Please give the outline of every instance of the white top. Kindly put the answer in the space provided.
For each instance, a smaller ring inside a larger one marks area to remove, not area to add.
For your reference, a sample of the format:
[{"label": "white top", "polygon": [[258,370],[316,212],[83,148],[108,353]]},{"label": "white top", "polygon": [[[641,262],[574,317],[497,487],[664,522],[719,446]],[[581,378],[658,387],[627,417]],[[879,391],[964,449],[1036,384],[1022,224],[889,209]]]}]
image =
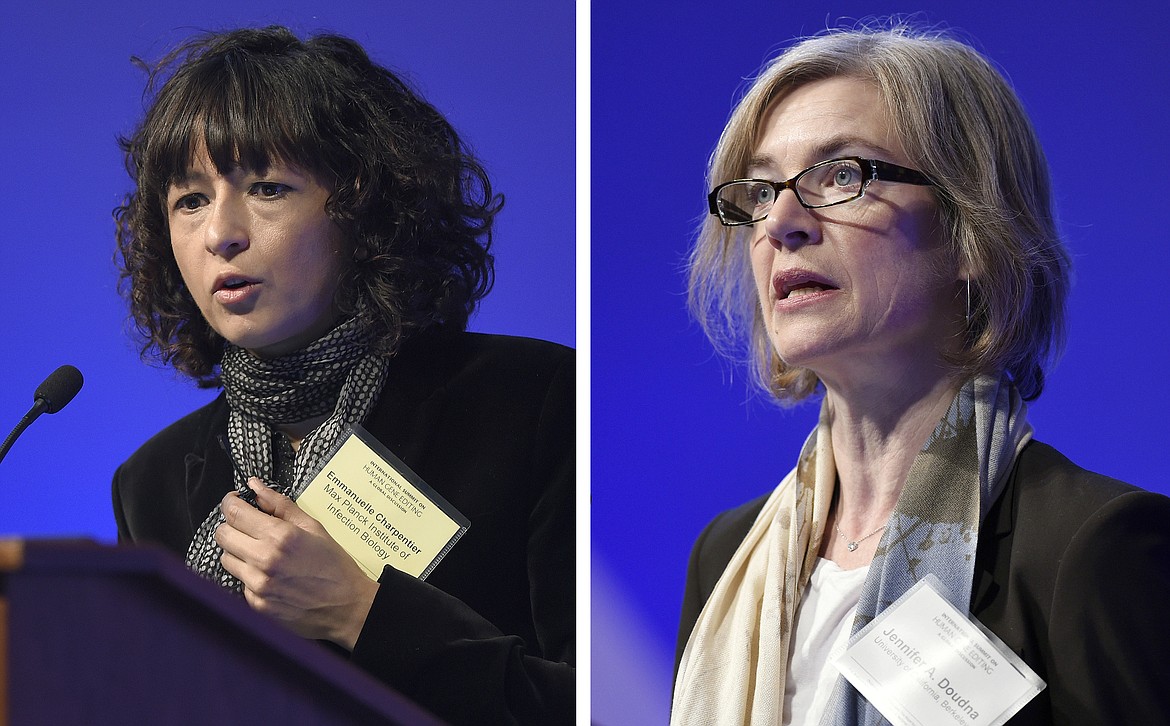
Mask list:
[{"label": "white top", "polygon": [[829,559],[818,558],[809,583],[796,612],[794,632],[791,637],[784,701],[784,724],[817,724],[821,722],[828,700],[840,674],[830,660],[844,650],[847,643],[856,609],[870,566],[845,571]]}]

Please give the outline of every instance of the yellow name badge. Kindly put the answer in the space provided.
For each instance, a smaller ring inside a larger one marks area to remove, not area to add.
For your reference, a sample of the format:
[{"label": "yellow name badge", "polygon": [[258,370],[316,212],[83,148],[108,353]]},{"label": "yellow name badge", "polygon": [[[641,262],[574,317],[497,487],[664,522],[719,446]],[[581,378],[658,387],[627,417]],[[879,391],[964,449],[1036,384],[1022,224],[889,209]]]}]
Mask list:
[{"label": "yellow name badge", "polygon": [[468,529],[470,522],[361,426],[351,425],[320,469],[296,498],[297,504],[321,524],[372,579],[378,580],[386,564],[424,580]]}]

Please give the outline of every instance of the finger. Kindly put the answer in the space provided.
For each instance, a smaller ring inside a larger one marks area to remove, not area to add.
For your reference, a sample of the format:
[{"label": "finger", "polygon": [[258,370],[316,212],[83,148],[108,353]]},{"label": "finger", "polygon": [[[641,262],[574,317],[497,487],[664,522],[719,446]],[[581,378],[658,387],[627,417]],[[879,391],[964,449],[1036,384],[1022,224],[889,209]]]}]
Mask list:
[{"label": "finger", "polygon": [[237,558],[256,563],[263,553],[263,543],[258,539],[228,524],[224,523],[217,527],[214,534],[215,541],[224,551],[230,553]]},{"label": "finger", "polygon": [[242,532],[259,539],[273,523],[273,518],[268,514],[249,505],[236,492],[230,492],[221,501],[221,509],[226,522]]},{"label": "finger", "polygon": [[255,496],[256,507],[268,514],[272,515],[276,503],[280,496],[277,492],[265,484],[264,481],[257,477],[250,477],[246,482],[248,487]]},{"label": "finger", "polygon": [[[289,604],[289,593],[282,584],[282,578],[265,570],[246,559],[240,558],[226,550],[221,557],[221,562],[225,571],[237,578],[243,586],[243,594],[247,603],[255,610],[268,615],[284,622],[298,632],[297,620],[300,616],[300,610],[294,605]],[[301,633],[307,637],[311,633]]]},{"label": "finger", "polygon": [[315,533],[320,531],[318,523],[301,509],[292,499],[263,485],[260,479],[253,478],[248,481],[248,485],[256,494],[259,508],[274,517]]},{"label": "finger", "polygon": [[269,579],[267,574],[246,561],[225,550],[221,558],[221,563],[226,571],[238,579],[243,584],[245,591],[255,593],[264,589]]},{"label": "finger", "polygon": [[265,484],[262,480],[256,477],[252,477],[247,481],[247,485],[256,496],[256,503],[259,508],[270,515],[274,515],[276,510],[282,506],[282,502],[289,499]]}]

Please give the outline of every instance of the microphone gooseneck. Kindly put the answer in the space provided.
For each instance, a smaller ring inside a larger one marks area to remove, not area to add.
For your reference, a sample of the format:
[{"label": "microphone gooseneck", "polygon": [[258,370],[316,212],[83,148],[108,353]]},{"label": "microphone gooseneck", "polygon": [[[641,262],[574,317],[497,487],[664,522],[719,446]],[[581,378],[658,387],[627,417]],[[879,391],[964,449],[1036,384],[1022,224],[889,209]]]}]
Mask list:
[{"label": "microphone gooseneck", "polygon": [[34,392],[34,404],[0,446],[0,462],[4,458],[17,438],[43,413],[55,413],[60,410],[72,400],[82,387],[84,380],[82,375],[76,367],[69,365],[63,365],[50,374]]}]

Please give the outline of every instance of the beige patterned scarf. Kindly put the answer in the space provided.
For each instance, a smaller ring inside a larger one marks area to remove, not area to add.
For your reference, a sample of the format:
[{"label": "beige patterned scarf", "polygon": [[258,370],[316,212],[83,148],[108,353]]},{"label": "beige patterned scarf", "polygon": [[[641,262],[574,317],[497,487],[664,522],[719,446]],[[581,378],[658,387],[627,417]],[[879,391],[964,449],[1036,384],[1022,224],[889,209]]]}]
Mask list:
[{"label": "beige patterned scarf", "polygon": [[[798,607],[814,567],[834,493],[836,476],[826,409],[823,405],[820,421],[806,441],[797,464],[773,492],[730,561],[699,616],[680,661],[672,709],[671,726],[781,724],[790,636]],[[869,570],[852,629],[854,634],[922,577],[933,572],[955,596],[957,605],[966,610],[970,597],[979,523],[1004,486],[1015,457],[1032,435],[1023,401],[1008,379],[981,375],[965,383],[913,463]],[[828,704],[824,723],[837,725],[880,724],[885,719],[841,677]]]}]

